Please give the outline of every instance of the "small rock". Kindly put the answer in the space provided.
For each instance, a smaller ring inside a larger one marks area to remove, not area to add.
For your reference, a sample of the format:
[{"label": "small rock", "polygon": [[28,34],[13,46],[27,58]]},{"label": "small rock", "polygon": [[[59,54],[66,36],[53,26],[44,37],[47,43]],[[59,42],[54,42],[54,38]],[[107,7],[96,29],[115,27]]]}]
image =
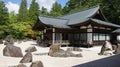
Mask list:
[{"label": "small rock", "polygon": [[0,44],[3,44],[3,40],[1,38],[0,40]]},{"label": "small rock", "polygon": [[5,45],[13,45],[14,44],[14,40],[12,36],[10,35],[8,35],[5,40],[4,46]]},{"label": "small rock", "polygon": [[80,51],[81,53],[82,49],[75,47],[71,48],[67,48],[67,51]]},{"label": "small rock", "polygon": [[22,64],[18,64],[17,67],[28,67],[26,65]]},{"label": "small rock", "polygon": [[67,48],[67,51],[73,51],[73,48]]},{"label": "small rock", "polygon": [[26,52],[32,52],[37,51],[37,50],[35,46],[30,46],[32,47],[28,47],[25,51]]},{"label": "small rock", "polygon": [[27,52],[20,62],[21,63],[27,63],[32,62],[32,56],[31,52]]},{"label": "small rock", "polygon": [[77,54],[76,53],[74,57],[83,57],[81,53]]},{"label": "small rock", "polygon": [[74,46],[73,51],[80,51],[81,53],[82,49],[75,47]]},{"label": "small rock", "polygon": [[115,50],[114,54],[120,54],[120,44],[118,44],[116,49]]},{"label": "small rock", "polygon": [[36,62],[31,62],[33,63],[29,66],[32,67],[44,67],[42,62],[40,61],[34,61]]},{"label": "small rock", "polygon": [[51,45],[49,51],[48,55],[52,55],[54,53],[59,51],[60,49],[59,45]]},{"label": "small rock", "polygon": [[115,50],[117,49],[117,45],[112,45],[112,49]]}]

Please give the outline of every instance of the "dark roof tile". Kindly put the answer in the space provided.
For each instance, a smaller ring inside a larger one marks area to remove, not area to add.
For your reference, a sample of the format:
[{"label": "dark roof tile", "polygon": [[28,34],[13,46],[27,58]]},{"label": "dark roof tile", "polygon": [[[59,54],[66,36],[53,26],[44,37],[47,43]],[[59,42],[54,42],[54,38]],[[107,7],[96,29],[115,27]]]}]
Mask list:
[{"label": "dark roof tile", "polygon": [[96,19],[92,19],[93,16],[99,11],[100,7],[98,6],[94,6],[96,7],[93,7],[89,9],[83,10],[85,11],[81,11],[74,13],[70,14],[59,17],[55,17],[57,18],[53,17],[39,16],[39,20],[43,23],[47,25],[52,26],[58,28],[69,28],[71,27],[68,25],[73,25],[83,23],[89,20],[90,20],[96,23],[109,26],[116,27],[120,27],[119,25],[114,24],[107,22]]}]

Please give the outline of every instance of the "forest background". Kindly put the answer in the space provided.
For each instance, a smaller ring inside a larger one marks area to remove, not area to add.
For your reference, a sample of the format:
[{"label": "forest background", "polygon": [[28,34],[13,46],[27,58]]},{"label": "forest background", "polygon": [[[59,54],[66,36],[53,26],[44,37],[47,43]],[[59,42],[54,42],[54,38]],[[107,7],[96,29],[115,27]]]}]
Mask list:
[{"label": "forest background", "polygon": [[77,11],[84,10],[84,9],[99,5],[100,6],[102,11],[103,11],[103,13],[108,20],[109,22],[120,25],[120,0],[68,0],[65,6],[63,7],[57,2],[55,2],[52,6],[51,10],[49,11],[48,12],[47,8],[43,7],[40,9],[39,4],[34,0],[32,0],[32,4],[31,2],[29,9],[27,9],[27,0],[22,0],[20,6],[18,14],[17,14],[13,11],[9,13],[7,7],[5,5],[4,1],[0,0],[0,39],[4,39],[7,35],[11,35],[16,39],[35,38],[33,39],[35,39],[39,38],[42,33],[39,31],[35,31],[32,29],[38,17],[38,16],[42,15],[46,16],[50,16],[55,17],[63,15],[72,13]]}]

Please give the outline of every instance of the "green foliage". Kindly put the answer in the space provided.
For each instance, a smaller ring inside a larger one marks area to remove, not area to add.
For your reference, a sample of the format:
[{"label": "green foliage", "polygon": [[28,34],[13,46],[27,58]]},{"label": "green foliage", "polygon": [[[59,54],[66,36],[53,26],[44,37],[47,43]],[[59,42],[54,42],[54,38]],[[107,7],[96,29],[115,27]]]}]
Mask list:
[{"label": "green foliage", "polygon": [[[37,3],[35,1],[34,3],[33,7],[34,6],[33,8],[31,4],[31,8],[28,12],[27,8],[26,4],[27,4],[26,0],[22,0],[22,2],[19,10],[19,14],[15,14],[14,12],[8,13],[7,8],[5,6],[4,2],[0,0],[0,40],[1,38],[4,39],[7,35],[11,35],[15,38],[18,39],[29,38],[29,35],[34,34],[38,35],[39,37],[41,34],[41,32],[35,31],[32,30],[33,25],[35,24],[32,22],[36,20],[38,15],[39,15],[39,7]],[[29,11],[33,11],[34,12],[30,12],[29,15],[30,16],[32,17],[30,18],[31,20],[28,19],[28,13]],[[32,0],[34,1],[36,0]]]},{"label": "green foliage", "polygon": [[13,10],[10,14],[9,12],[9,23],[16,23],[17,21],[17,16],[14,12]]},{"label": "green foliage", "polygon": [[27,1],[26,0],[22,0],[19,11],[18,17],[18,21],[21,22],[25,22],[29,19],[28,18],[27,5]]},{"label": "green foliage", "polygon": [[40,15],[49,15],[49,14],[46,8],[42,7],[41,12],[40,10]]},{"label": "green foliage", "polygon": [[63,9],[64,14],[70,13],[76,11],[86,8],[92,7],[93,6],[100,5],[103,12],[103,13],[110,22],[115,23],[120,25],[119,21],[120,23],[120,3],[119,5],[120,1],[120,0],[112,0],[114,1],[110,0],[68,0],[67,4],[66,5]]},{"label": "green foliage", "polygon": [[61,5],[56,2],[55,2],[52,7],[50,14],[52,16],[56,17],[57,16],[61,16],[63,13]]},{"label": "green foliage", "polygon": [[69,0],[64,8],[64,12],[69,13],[80,10],[86,8],[87,8],[98,5],[101,3],[101,0]]},{"label": "green foliage", "polygon": [[120,1],[120,0],[116,0],[112,1],[108,0],[102,0],[102,4],[101,4],[103,12],[107,18],[110,22],[115,23],[120,25],[120,3],[119,5]]},{"label": "green foliage", "polygon": [[4,25],[8,23],[9,16],[8,11],[8,10],[5,6],[4,2],[0,0],[0,25]]},{"label": "green foliage", "polygon": [[8,28],[9,30],[10,31],[6,31],[15,38],[18,39],[22,39],[27,37],[29,33],[30,34],[33,34],[33,32],[29,32],[29,30],[32,30],[31,22],[17,22],[19,23],[14,23],[10,24]]},{"label": "green foliage", "polygon": [[32,0],[32,2],[30,6],[29,13],[29,17],[30,21],[36,21],[38,16],[39,16],[39,6],[37,2],[34,1],[36,0]]},{"label": "green foliage", "polygon": [[0,0],[0,39],[3,38],[4,38],[5,34],[5,30],[7,26],[6,26],[9,22],[9,16],[7,8],[5,6],[4,2]]}]

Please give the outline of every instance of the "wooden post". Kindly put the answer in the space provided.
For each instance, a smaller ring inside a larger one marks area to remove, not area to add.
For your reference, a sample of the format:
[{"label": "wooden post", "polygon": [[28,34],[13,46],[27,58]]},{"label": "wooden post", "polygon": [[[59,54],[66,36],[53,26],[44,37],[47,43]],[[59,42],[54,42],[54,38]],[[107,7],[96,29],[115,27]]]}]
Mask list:
[{"label": "wooden post", "polygon": [[55,28],[53,28],[52,31],[53,31],[52,36],[52,44],[56,43],[55,42]]},{"label": "wooden post", "polygon": [[87,29],[87,42],[88,46],[92,45],[93,40],[92,39],[93,35],[92,31],[92,27],[91,29]]},{"label": "wooden post", "polygon": [[60,33],[60,47],[62,44],[62,33]]},{"label": "wooden post", "polygon": [[44,29],[44,33],[46,33],[46,29]]},{"label": "wooden post", "polygon": [[44,34],[42,30],[42,35],[41,39],[43,40],[44,38]]}]

